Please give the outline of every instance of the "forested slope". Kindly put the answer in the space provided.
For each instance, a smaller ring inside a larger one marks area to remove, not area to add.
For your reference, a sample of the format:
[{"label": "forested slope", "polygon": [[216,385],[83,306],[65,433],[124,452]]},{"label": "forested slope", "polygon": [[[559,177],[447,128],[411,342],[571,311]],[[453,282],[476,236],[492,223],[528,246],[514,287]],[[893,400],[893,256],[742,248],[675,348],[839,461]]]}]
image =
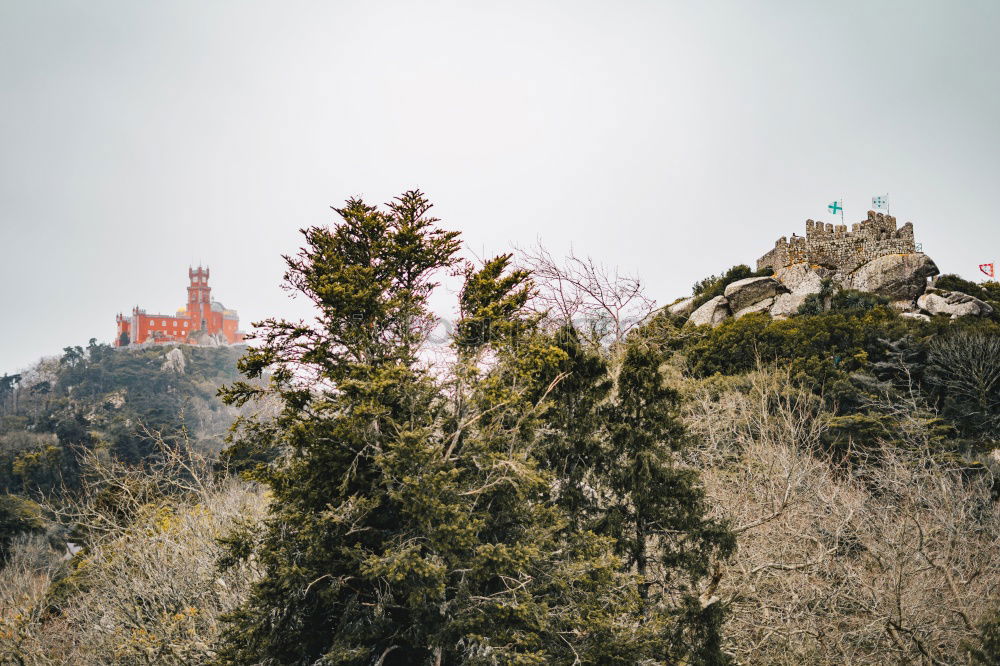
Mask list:
[{"label": "forested slope", "polygon": [[219,387],[238,378],[236,362],[244,347],[150,347],[117,349],[92,340],[87,347],[66,347],[60,357],[45,359],[14,377],[8,375],[0,399],[0,491],[29,494],[77,484],[78,459],[83,451],[103,451],[115,458],[134,463],[143,460],[152,450],[148,431],[157,431],[167,438],[177,437],[185,429],[196,447],[210,453],[218,453],[234,413],[215,396]]}]

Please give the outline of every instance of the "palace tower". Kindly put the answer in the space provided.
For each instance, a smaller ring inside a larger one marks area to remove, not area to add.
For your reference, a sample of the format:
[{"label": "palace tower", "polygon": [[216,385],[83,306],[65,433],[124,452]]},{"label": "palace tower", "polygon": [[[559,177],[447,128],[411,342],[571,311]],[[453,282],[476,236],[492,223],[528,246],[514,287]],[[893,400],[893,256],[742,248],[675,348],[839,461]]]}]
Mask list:
[{"label": "palace tower", "polygon": [[193,344],[234,344],[243,342],[243,333],[239,331],[239,319],[236,311],[227,309],[219,302],[212,300],[208,282],[210,273],[208,267],[189,268],[189,282],[186,306],[177,311],[175,315],[149,314],[143,309],[134,306],[131,316],[117,315],[116,320],[117,328],[114,346],[125,346],[131,344],[179,342]]}]

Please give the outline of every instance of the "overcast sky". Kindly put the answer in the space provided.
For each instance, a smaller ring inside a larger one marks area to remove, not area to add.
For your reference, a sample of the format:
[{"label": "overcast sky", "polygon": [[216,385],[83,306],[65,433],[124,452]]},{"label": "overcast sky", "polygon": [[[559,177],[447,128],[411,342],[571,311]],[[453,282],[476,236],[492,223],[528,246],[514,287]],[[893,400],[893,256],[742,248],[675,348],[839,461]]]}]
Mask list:
[{"label": "overcast sky", "polygon": [[188,264],[210,264],[214,297],[239,311],[243,327],[264,316],[302,316],[307,310],[279,288],[283,254],[297,250],[299,228],[332,221],[330,207],[355,194],[380,203],[411,187],[425,190],[446,227],[462,231],[470,255],[490,254],[540,240],[556,252],[589,255],[645,278],[652,296],[664,303],[688,292],[693,282],[736,263],[752,263],[780,236],[803,231],[806,217],[834,222],[825,205],[843,196],[847,223],[862,220],[874,194],[888,193],[899,222],[914,221],[917,239],[942,270],[975,279],[978,264],[1000,259],[1000,39],[1000,2],[992,1],[684,2],[649,1],[341,2],[2,0],[0,18],[0,372],[13,371],[71,344],[113,339],[115,314],[137,304],[152,312],[172,312],[185,303]]}]

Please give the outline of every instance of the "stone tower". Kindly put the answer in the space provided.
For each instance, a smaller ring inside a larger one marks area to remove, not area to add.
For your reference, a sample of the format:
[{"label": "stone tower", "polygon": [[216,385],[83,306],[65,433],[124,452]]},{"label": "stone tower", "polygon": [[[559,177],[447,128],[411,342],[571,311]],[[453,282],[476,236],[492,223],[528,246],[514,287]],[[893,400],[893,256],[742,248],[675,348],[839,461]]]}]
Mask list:
[{"label": "stone tower", "polygon": [[186,311],[193,330],[206,330],[211,319],[211,288],[207,285],[210,273],[208,268],[199,266],[196,270],[189,268],[188,302]]}]

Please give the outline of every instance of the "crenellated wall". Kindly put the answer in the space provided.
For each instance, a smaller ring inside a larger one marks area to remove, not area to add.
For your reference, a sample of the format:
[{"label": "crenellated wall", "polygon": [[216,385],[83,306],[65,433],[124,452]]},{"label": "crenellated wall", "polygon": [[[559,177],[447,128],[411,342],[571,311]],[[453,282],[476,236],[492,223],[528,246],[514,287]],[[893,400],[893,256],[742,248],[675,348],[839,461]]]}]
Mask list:
[{"label": "crenellated wall", "polygon": [[867,220],[853,224],[849,232],[846,225],[838,225],[806,220],[806,236],[792,235],[791,239],[782,236],[776,243],[774,248],[757,260],[757,270],[767,267],[775,269],[801,262],[827,266],[844,271],[852,271],[862,264],[881,256],[892,254],[907,254],[916,252],[912,222],[908,222],[897,230],[895,217],[869,211]]}]

